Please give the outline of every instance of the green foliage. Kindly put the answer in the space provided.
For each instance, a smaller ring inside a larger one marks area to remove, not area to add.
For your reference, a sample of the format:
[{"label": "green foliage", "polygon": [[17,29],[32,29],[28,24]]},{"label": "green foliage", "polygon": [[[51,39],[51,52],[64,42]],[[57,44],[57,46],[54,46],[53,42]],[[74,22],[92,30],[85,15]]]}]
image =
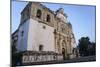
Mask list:
[{"label": "green foliage", "polygon": [[89,37],[81,37],[83,38],[79,39],[79,45],[78,43],[79,51],[80,55],[83,56],[95,55],[95,43],[94,42],[90,42],[90,41]]},{"label": "green foliage", "polygon": [[15,45],[13,45],[11,46],[12,50],[12,54],[16,52],[17,50]]}]

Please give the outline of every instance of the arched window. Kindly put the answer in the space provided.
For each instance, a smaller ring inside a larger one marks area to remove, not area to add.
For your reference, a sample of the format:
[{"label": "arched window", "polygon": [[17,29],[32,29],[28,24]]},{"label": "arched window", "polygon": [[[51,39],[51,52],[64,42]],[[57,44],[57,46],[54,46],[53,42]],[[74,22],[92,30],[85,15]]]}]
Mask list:
[{"label": "arched window", "polygon": [[42,14],[40,9],[38,9],[37,12],[36,17],[40,19]]},{"label": "arched window", "polygon": [[43,45],[39,45],[39,51],[43,51]]},{"label": "arched window", "polygon": [[51,19],[49,14],[47,14],[47,20],[46,18],[47,22],[50,22],[50,18]]}]

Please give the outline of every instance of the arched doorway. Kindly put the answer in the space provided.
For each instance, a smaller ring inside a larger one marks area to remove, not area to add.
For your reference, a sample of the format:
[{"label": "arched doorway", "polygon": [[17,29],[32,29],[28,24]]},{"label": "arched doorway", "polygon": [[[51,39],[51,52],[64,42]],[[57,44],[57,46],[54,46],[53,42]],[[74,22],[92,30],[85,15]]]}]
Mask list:
[{"label": "arched doorway", "polygon": [[63,58],[65,61],[66,53],[66,43],[63,39],[62,44],[62,52]]},{"label": "arched doorway", "polygon": [[62,50],[63,60],[65,60],[65,48],[62,48]]}]

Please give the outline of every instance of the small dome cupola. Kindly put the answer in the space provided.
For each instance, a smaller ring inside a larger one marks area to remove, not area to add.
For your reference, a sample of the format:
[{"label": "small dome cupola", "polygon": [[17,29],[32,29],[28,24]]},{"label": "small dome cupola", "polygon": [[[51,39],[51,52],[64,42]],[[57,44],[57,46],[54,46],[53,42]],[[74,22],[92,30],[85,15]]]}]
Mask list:
[{"label": "small dome cupola", "polygon": [[64,9],[63,8],[59,8],[56,12],[57,19],[58,17],[61,21],[66,22],[67,22],[67,16],[64,12]]}]

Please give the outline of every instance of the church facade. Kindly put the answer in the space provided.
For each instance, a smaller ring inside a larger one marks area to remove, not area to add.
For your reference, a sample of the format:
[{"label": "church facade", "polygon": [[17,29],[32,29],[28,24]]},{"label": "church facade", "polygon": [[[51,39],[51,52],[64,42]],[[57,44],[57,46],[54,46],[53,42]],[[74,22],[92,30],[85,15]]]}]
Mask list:
[{"label": "church facade", "polygon": [[[12,35],[12,44],[16,46],[17,52],[21,52],[23,54],[22,58],[23,63],[28,62],[36,62],[36,60],[39,61],[44,61],[59,60],[75,58],[76,56],[74,52],[73,53],[73,49],[76,47],[76,43],[74,35],[72,28],[72,26],[71,24],[67,19],[68,16],[64,13],[64,9],[62,8],[57,9],[59,10],[53,11],[51,10],[42,4],[37,2],[29,2],[26,6],[21,13],[21,19],[20,24],[18,28]],[[38,59],[40,60],[37,60],[36,56],[38,56]]]}]

